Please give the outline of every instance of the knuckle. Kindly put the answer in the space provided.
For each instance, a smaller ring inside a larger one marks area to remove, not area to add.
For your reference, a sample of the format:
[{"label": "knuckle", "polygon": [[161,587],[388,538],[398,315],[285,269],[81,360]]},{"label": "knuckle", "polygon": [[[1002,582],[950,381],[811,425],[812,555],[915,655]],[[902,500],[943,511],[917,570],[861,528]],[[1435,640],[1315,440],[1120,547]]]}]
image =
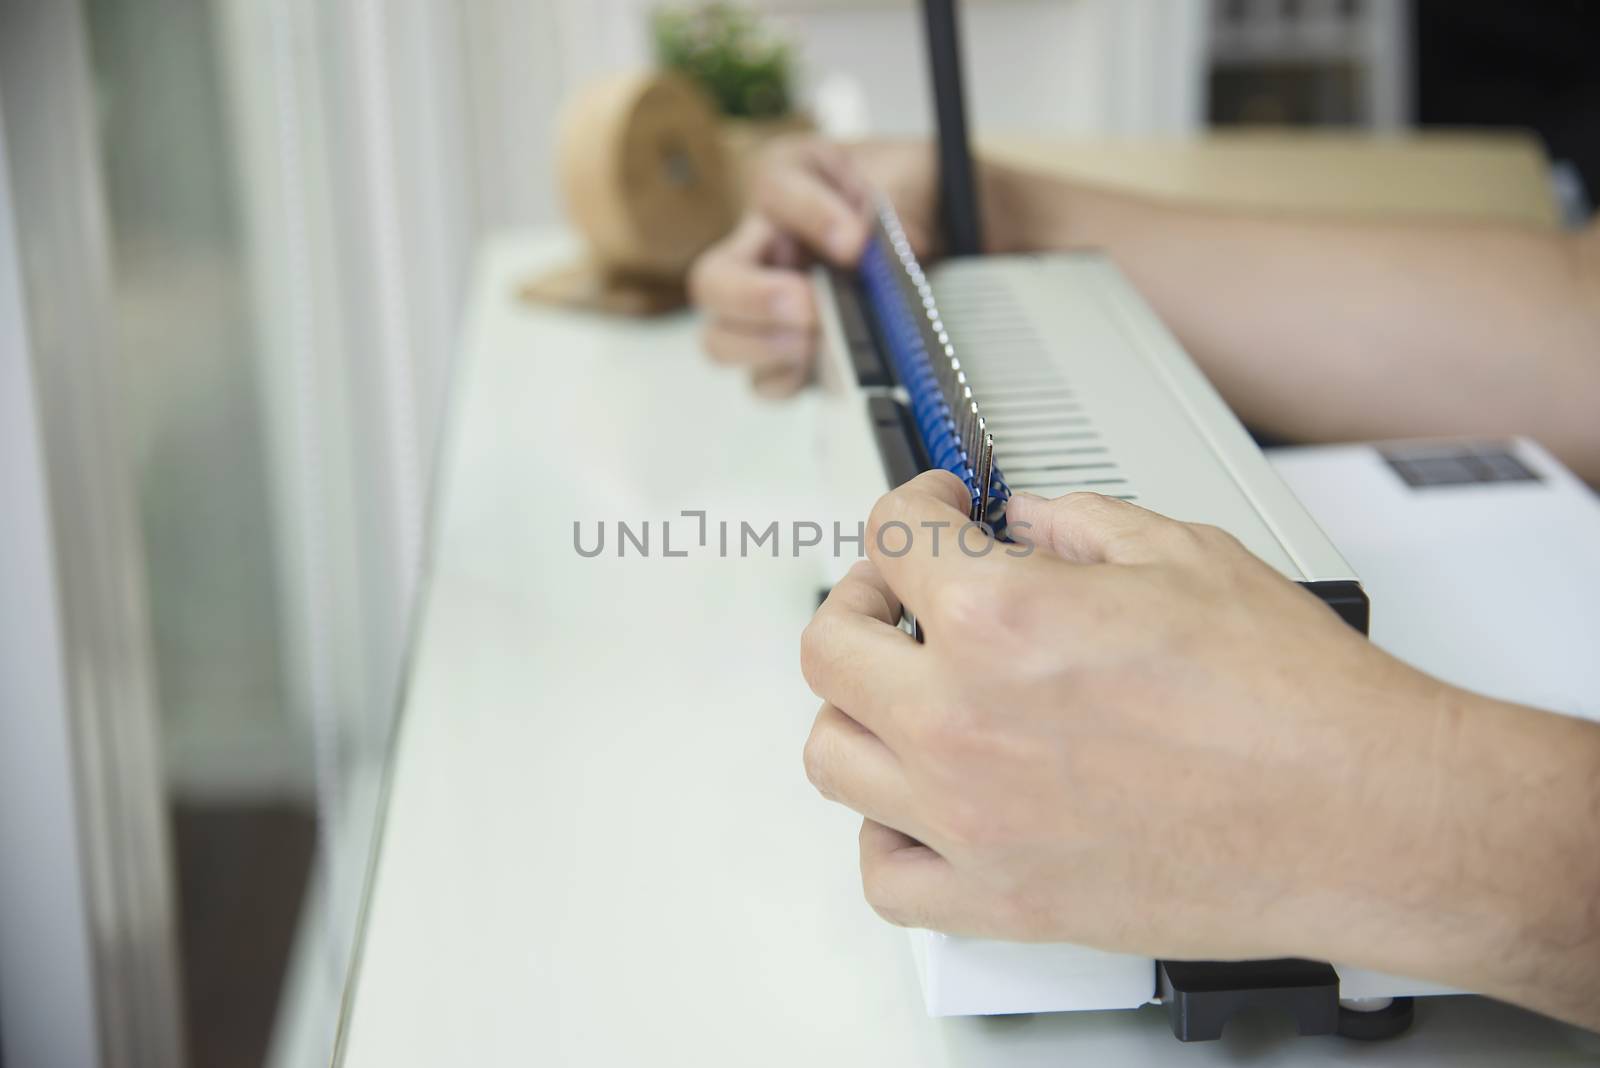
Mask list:
[{"label": "knuckle", "polygon": [[1159,543],[1165,554],[1190,559],[1203,554],[1208,544],[1207,537],[1198,524],[1177,523],[1162,532]]},{"label": "knuckle", "polygon": [[1232,573],[1238,563],[1235,554],[1241,547],[1234,537],[1214,525],[1195,523],[1172,522],[1163,529],[1153,543],[1154,550],[1167,561],[1191,571]]},{"label": "knuckle", "polygon": [[1235,551],[1242,550],[1243,546],[1234,535],[1212,524],[1188,524],[1188,529],[1192,531],[1201,546],[1216,551]]},{"label": "knuckle", "polygon": [[868,560],[857,560],[848,570],[846,574],[846,581],[869,581],[875,573],[875,566]]},{"label": "knuckle", "polygon": [[883,586],[875,565],[869,560],[862,559],[852,565],[845,578],[835,589],[847,588],[853,605],[873,616],[886,617],[890,606],[890,599]]},{"label": "knuckle", "polygon": [[936,497],[944,498],[955,507],[963,510],[968,506],[969,492],[960,478],[951,472],[941,469],[935,469],[920,474],[907,483],[907,487],[916,487],[917,491]]},{"label": "knuckle", "polygon": [[833,800],[835,796],[832,774],[831,747],[826,740],[826,735],[820,728],[821,718],[814,727],[803,749],[803,765],[808,780],[812,785],[825,799]]},{"label": "knuckle", "polygon": [[969,582],[943,582],[930,592],[924,614],[930,633],[956,638],[964,643],[969,636],[987,634],[1001,623],[1002,610],[998,605],[1004,599],[996,596],[992,590],[978,584]]},{"label": "knuckle", "polygon": [[868,904],[879,917],[895,926],[906,927],[912,926],[902,909],[902,903],[897,901],[890,893],[878,865],[864,857],[861,866],[863,895]]},{"label": "knuckle", "polygon": [[1056,508],[1067,513],[1069,518],[1074,521],[1087,524],[1102,523],[1107,521],[1116,514],[1119,503],[1101,494],[1090,491],[1074,491],[1056,500]]},{"label": "knuckle", "polygon": [[888,866],[882,859],[863,852],[861,860],[861,872],[863,896],[868,904],[878,916],[887,922],[899,927],[908,928],[922,926],[917,911],[896,888],[888,873]]},{"label": "knuckle", "polygon": [[886,528],[893,524],[905,524],[909,509],[904,487],[890,491],[879,498],[870,511],[867,522],[867,532],[869,536],[869,545],[882,546]]},{"label": "knuckle", "polygon": [[1089,515],[1099,511],[1103,511],[1110,500],[1101,494],[1091,491],[1078,490],[1064,495],[1057,500],[1058,507],[1067,509],[1081,515]]},{"label": "knuckle", "polygon": [[831,612],[824,605],[802,631],[800,646],[800,664],[803,677],[816,696],[824,697],[821,691],[828,661],[829,629],[834,625]]},{"label": "knuckle", "polygon": [[1037,639],[1036,623],[1043,609],[1052,602],[1060,603],[1053,595],[1054,585],[1048,577],[1041,580],[1041,576],[1012,571],[992,582],[986,610],[989,614],[985,633],[989,638],[1009,646],[1018,642]]},{"label": "knuckle", "polygon": [[1079,491],[1066,495],[1057,502],[1057,508],[1064,513],[1068,523],[1089,533],[1099,543],[1106,558],[1114,561],[1134,556],[1148,544],[1148,529],[1145,524],[1131,522],[1130,507],[1125,503],[1090,491]]},{"label": "knuckle", "polygon": [[860,579],[848,578],[835,589],[833,596],[840,609],[857,615],[885,619],[888,614],[888,605],[884,594],[874,586]]}]

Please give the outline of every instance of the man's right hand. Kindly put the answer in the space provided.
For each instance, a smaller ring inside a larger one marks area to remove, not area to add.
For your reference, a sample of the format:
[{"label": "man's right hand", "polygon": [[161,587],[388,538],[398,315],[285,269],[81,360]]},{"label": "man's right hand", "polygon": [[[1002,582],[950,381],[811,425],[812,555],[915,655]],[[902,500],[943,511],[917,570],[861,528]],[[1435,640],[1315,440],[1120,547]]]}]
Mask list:
[{"label": "man's right hand", "polygon": [[704,315],[704,346],[714,361],[748,370],[757,393],[775,397],[791,395],[810,379],[817,345],[817,308],[805,269],[818,260],[845,267],[854,265],[868,240],[872,194],[879,189],[892,198],[913,243],[924,253],[933,212],[932,167],[926,148],[910,145],[846,147],[811,136],[775,141],[758,166],[749,191],[749,211],[738,228],[699,257],[689,275],[690,297]]}]

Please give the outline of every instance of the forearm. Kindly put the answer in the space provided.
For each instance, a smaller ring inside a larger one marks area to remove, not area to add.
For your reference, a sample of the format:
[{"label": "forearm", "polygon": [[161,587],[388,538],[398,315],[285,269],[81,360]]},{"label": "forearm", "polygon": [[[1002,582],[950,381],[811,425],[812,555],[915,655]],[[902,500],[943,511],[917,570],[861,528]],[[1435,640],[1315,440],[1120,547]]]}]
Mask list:
[{"label": "forearm", "polygon": [[1382,970],[1462,986],[1600,1031],[1600,725],[1506,704],[1445,687],[1430,708],[1393,709],[1392,760],[1373,754],[1369,777],[1360,780],[1350,813],[1372,819],[1355,823],[1327,879],[1332,904],[1321,914],[1344,917],[1323,933],[1325,956]]},{"label": "forearm", "polygon": [[1527,434],[1538,438],[1590,482],[1600,482],[1600,228],[1582,237],[1491,223],[1354,221],[1188,207],[1100,190],[991,164],[983,169],[986,217],[993,243],[1000,251],[1091,246],[1104,248],[1142,291],[1244,420],[1259,429],[1306,441],[1459,434]]}]

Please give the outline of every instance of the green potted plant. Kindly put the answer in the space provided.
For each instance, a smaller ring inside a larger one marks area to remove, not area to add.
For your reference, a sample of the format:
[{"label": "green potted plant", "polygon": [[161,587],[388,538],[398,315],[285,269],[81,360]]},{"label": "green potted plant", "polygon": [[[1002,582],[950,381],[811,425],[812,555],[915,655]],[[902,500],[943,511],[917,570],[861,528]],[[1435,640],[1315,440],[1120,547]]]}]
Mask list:
[{"label": "green potted plant", "polygon": [[811,128],[811,122],[795,111],[793,88],[793,51],[789,44],[768,31],[757,14],[733,3],[715,2],[696,5],[660,7],[653,12],[651,26],[657,61],[662,67],[679,72],[700,86],[711,98],[723,118],[727,147],[743,170],[765,142],[778,134]]}]

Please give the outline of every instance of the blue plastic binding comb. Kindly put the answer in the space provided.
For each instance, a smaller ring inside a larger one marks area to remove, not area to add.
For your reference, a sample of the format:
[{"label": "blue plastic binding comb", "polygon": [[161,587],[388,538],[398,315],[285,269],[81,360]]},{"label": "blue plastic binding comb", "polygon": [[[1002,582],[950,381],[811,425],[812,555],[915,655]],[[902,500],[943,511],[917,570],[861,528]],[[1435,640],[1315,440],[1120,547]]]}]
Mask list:
[{"label": "blue plastic binding comb", "polygon": [[905,391],[912,418],[929,462],[962,478],[971,495],[971,519],[987,523],[999,536],[1003,536],[1004,502],[1011,494],[999,469],[993,464],[993,441],[934,301],[932,290],[890,205],[884,200],[878,208],[878,224],[859,264],[859,279],[865,302],[898,383]]}]

